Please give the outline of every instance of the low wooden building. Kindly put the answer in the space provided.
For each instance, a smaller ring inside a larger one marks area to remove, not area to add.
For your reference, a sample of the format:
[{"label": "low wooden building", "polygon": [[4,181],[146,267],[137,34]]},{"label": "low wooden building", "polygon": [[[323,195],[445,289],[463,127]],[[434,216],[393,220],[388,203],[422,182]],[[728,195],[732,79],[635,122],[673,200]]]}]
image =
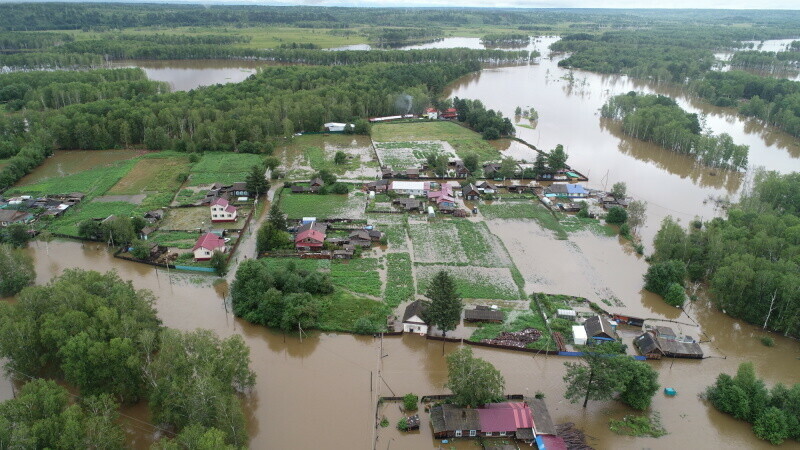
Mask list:
[{"label": "low wooden building", "polygon": [[690,339],[677,340],[664,338],[658,335],[653,329],[635,338],[633,343],[638,349],[640,353],[650,359],[659,359],[663,357],[698,359],[703,358],[703,351],[699,344]]},{"label": "low wooden building", "polygon": [[480,199],[480,193],[475,185],[471,184],[462,187],[462,195],[464,200],[468,200],[472,201]]},{"label": "low wooden building", "polygon": [[474,309],[468,309],[464,311],[464,320],[468,322],[487,322],[502,323],[505,318],[504,312],[485,307],[477,307]]}]

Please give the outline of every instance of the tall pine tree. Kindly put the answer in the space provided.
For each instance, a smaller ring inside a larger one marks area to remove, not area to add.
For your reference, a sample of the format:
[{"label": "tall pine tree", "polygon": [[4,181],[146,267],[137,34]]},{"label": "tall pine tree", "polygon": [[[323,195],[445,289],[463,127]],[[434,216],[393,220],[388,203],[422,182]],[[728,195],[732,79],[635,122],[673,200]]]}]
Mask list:
[{"label": "tall pine tree", "polygon": [[425,319],[428,324],[436,326],[441,331],[443,336],[449,331],[454,329],[459,323],[463,306],[461,299],[454,281],[447,271],[442,270],[437,273],[431,281],[425,294],[431,301],[430,305],[425,312]]}]

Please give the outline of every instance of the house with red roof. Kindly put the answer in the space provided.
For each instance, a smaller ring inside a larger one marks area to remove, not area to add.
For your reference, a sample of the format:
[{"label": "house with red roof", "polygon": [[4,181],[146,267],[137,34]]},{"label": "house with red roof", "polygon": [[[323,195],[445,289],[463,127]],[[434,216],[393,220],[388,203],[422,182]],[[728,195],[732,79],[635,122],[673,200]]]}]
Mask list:
[{"label": "house with red roof", "polygon": [[211,220],[213,222],[235,222],[237,219],[237,208],[229,203],[226,199],[219,197],[212,202],[210,206]]},{"label": "house with red roof", "polygon": [[195,261],[209,261],[215,251],[225,252],[225,242],[223,238],[213,233],[205,233],[200,237],[195,245],[192,249]]},{"label": "house with red roof", "polygon": [[440,118],[449,119],[457,118],[458,114],[456,108],[448,108],[447,110],[440,113],[439,116]]},{"label": "house with red roof", "polygon": [[322,250],[326,236],[327,225],[323,224],[319,224],[315,222],[311,222],[300,227],[295,237],[295,246],[297,251],[313,251]]}]

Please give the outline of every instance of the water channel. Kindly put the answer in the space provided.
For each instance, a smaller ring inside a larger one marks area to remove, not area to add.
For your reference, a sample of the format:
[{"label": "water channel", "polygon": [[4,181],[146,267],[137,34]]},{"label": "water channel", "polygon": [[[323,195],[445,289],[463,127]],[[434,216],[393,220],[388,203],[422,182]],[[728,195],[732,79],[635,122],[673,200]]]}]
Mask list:
[{"label": "water channel", "polygon": [[[225,312],[225,286],[212,287],[210,278],[166,272],[113,258],[104,245],[57,241],[49,244],[33,243],[29,251],[35,260],[39,284],[69,268],[118,271],[121,277],[156,293],[159,315],[167,326],[181,329],[208,328],[223,336],[241,334],[251,348],[251,368],[257,373],[257,386],[245,403],[252,448],[289,449],[372,449],[376,395],[443,393],[447,373],[442,354],[456,347],[409,336],[376,339],[339,334],[315,334],[301,340],[246,323]],[[532,225],[511,221],[490,221],[490,230],[502,239],[526,279],[526,289],[594,297],[605,289],[619,298],[631,314],[698,323],[714,357],[700,361],[667,360],[650,362],[659,372],[661,385],[677,388],[678,396],[672,399],[657,393],[651,409],[658,411],[669,434],[659,439],[624,438],[608,431],[608,418],[619,418],[631,411],[617,402],[590,402],[588,409],[563,401],[564,359],[475,348],[475,353],[496,365],[506,378],[506,392],[528,394],[543,392],[555,422],[574,422],[591,437],[589,444],[600,448],[773,448],[753,436],[750,426],[720,413],[696,397],[722,372],[733,373],[741,362],[752,361],[767,384],[800,382],[800,344],[775,335],[776,347],[766,348],[758,341],[761,331],[714,310],[703,297],[687,307],[688,317],[641,289],[646,262],[615,238],[603,238],[587,233],[572,235],[569,241],[552,241]],[[692,99],[675,87],[653,85],[619,77],[573,71],[574,83],[563,79],[571,72],[557,67],[558,58],[542,57],[536,64],[486,69],[452,83],[447,95],[481,99],[487,106],[512,116],[516,106],[534,106],[541,116],[534,130],[517,127],[519,136],[545,150],[562,143],[570,154],[569,163],[589,176],[591,187],[603,187],[624,180],[633,196],[648,202],[648,221],[642,232],[645,243],[650,243],[661,219],[669,214],[686,221],[699,216],[707,219],[720,213],[707,198],[725,196],[736,198],[745,183],[741,174],[711,171],[684,157],[622,135],[617,125],[600,120],[598,109],[609,96],[633,90],[662,93],[676,98],[685,109],[705,114],[706,125],[716,133],[728,132],[736,142],[750,144],[750,163],[782,172],[800,170],[800,150],[797,139],[736,116],[732,110],[711,107]],[[381,429],[377,448],[405,449],[436,448],[440,443],[431,439],[425,413],[421,433],[401,436],[393,427]],[[146,449],[157,436],[143,404],[124,408],[131,446]],[[204,84],[221,82],[216,75],[203,78],[207,70],[224,70],[223,81],[247,66],[234,62],[225,69],[190,60],[190,78]],[[525,148],[513,146],[503,151],[533,159]],[[390,404],[381,411],[395,422],[400,413]],[[166,75],[160,80],[177,82],[181,72],[152,72]],[[545,253],[549,249],[567,256],[555,264]],[[11,385],[1,384],[0,398],[11,397]],[[459,449],[475,448],[471,441],[449,444]],[[546,41],[533,44],[546,54]]]}]

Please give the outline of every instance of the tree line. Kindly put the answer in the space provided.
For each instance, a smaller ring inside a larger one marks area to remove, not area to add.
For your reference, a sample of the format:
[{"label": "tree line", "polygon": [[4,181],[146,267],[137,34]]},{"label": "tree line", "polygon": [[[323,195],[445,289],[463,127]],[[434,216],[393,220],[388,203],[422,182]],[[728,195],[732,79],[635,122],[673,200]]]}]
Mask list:
[{"label": "tree line", "polygon": [[[0,30],[33,30],[76,29],[91,30],[122,29],[132,27],[179,27],[202,26],[246,27],[272,25],[285,25],[309,28],[352,28],[361,25],[389,27],[470,26],[484,26],[543,27],[561,24],[572,29],[622,29],[641,28],[643,24],[669,24],[679,26],[690,22],[702,25],[717,25],[730,27],[731,17],[727,11],[675,11],[667,15],[644,10],[569,10],[559,9],[513,10],[426,8],[422,9],[396,8],[331,8],[308,6],[281,7],[271,6],[134,4],[116,3],[112,5],[97,5],[89,3],[39,3],[31,5],[14,3],[3,5],[3,13],[0,17]],[[750,23],[757,26],[740,28],[755,38],[762,38],[764,28],[795,27],[800,17],[795,11],[737,11],[735,20],[740,23]]]},{"label": "tree line", "polygon": [[752,69],[768,71],[773,71],[797,69],[800,61],[800,53],[795,51],[772,52],[760,51],[740,51],[734,53],[730,61],[731,67]]},{"label": "tree line", "polygon": [[[4,366],[16,379],[28,381],[17,398],[0,404],[0,440],[10,448],[123,448],[124,434],[116,422],[118,406],[147,399],[154,424],[167,431],[164,439],[156,445],[166,448],[189,439],[214,437],[221,445],[217,448],[242,447],[248,443],[245,419],[238,395],[254,386],[255,376],[249,368],[249,349],[239,335],[222,340],[208,330],[178,331],[162,327],[154,307],[155,297],[148,291],[135,289],[130,282],[124,282],[114,273],[69,270],[46,285],[24,288],[14,304],[3,303],[0,308],[0,355],[7,359]],[[50,381],[36,380],[44,377],[64,380],[80,392],[77,401],[69,401],[67,390]]]},{"label": "tree line", "polygon": [[690,88],[693,93],[717,106],[738,106],[739,113],[746,116],[754,117],[779,128],[796,137],[800,137],[800,82],[756,75],[741,71],[731,71],[729,72],[709,72],[703,78],[692,83]]},{"label": "tree line", "polygon": [[148,80],[144,70],[137,68],[126,69],[103,69],[88,71],[19,72],[0,75],[0,102],[6,102],[6,109],[14,111],[25,107],[31,109],[58,109],[72,104],[87,103],[99,100],[118,98],[130,100],[139,95],[148,96],[168,92],[170,87],[166,83]]},{"label": "tree line", "polygon": [[730,136],[724,133],[716,136],[703,132],[696,114],[686,112],[673,100],[666,96],[650,94],[644,95],[631,91],[627,94],[623,94],[612,97],[601,108],[601,117],[622,121],[622,131],[626,134],[642,140],[649,141],[675,152],[692,156],[707,166],[738,170],[747,168],[748,146],[735,144]]},{"label": "tree line", "polygon": [[22,51],[42,49],[64,43],[74,41],[74,36],[67,33],[45,32],[0,32],[0,50],[7,51]]},{"label": "tree line", "polygon": [[663,295],[674,282],[682,289],[687,279],[694,283],[708,284],[715,305],[731,316],[789,336],[800,337],[800,266],[797,261],[800,256],[800,175],[796,172],[784,175],[773,172],[757,172],[752,190],[743,194],[742,199],[728,210],[727,218],[717,218],[705,223],[698,220],[689,223],[688,230],[671,218],[665,218],[655,238],[651,264],[646,275],[647,288]]}]

